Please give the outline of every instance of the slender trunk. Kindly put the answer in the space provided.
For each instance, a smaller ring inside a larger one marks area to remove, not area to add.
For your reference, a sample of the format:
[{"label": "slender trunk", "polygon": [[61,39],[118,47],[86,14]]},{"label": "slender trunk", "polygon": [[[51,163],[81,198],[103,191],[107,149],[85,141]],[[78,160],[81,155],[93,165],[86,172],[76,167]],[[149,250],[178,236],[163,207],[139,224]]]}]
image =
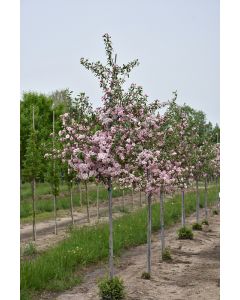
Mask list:
[{"label": "slender trunk", "polygon": [[183,188],[182,193],[182,227],[185,227],[185,192]]},{"label": "slender trunk", "polygon": [[122,193],[122,206],[124,212],[125,210],[125,192],[123,188]]},{"label": "slender trunk", "polygon": [[196,180],[196,197],[197,195],[196,204],[196,222],[199,223],[199,191],[198,180]]},{"label": "slender trunk", "polygon": [[110,279],[113,279],[114,272],[113,267],[113,228],[112,211],[112,185],[111,178],[109,178],[108,185],[108,195],[109,213],[109,275]]},{"label": "slender trunk", "polygon": [[32,183],[32,201],[33,217],[33,241],[36,241],[36,218],[35,203],[35,189],[36,185],[35,178],[33,178]]},{"label": "slender trunk", "polygon": [[99,219],[100,218],[99,213],[99,185],[97,182],[97,219]]},{"label": "slender trunk", "polygon": [[133,188],[131,191],[132,205],[132,209],[134,209],[134,201],[133,192]]},{"label": "slender trunk", "polygon": [[79,198],[79,203],[81,209],[82,207],[82,195],[81,182],[78,183]]},{"label": "slender trunk", "polygon": [[152,219],[151,202],[151,193],[148,193],[147,201],[148,203],[148,222],[147,239],[147,271],[151,276],[151,237]]},{"label": "slender trunk", "polygon": [[142,207],[142,200],[141,189],[140,192],[140,207]]},{"label": "slender trunk", "polygon": [[[53,189],[54,193],[53,194],[53,203],[54,215],[55,231],[55,235],[57,235],[57,221],[56,204],[56,183],[54,178]],[[54,102],[53,104],[53,128],[52,145],[52,149],[54,152],[55,146],[55,119]],[[53,178],[57,177],[56,176],[56,171],[55,158],[52,158],[53,162]]]},{"label": "slender trunk", "polygon": [[207,178],[205,178],[205,187],[204,200],[205,214],[205,218],[207,221],[208,217],[207,202]]},{"label": "slender trunk", "polygon": [[162,188],[161,187],[160,194],[160,221],[161,223],[160,228],[161,230],[160,231],[161,245],[162,255],[165,249],[165,242],[164,225],[164,196]]},{"label": "slender trunk", "polygon": [[89,222],[90,224],[90,218],[89,205],[88,190],[87,182],[85,180],[85,185],[86,199],[87,214],[88,223]]},{"label": "slender trunk", "polygon": [[73,190],[72,186],[72,182],[71,181],[70,194],[70,210],[72,222],[72,225],[74,225],[73,208],[73,193],[72,188]]},{"label": "slender trunk", "polygon": [[54,211],[54,215],[55,229],[55,235],[57,235],[58,234],[57,229],[57,218],[56,203],[56,195],[54,195],[53,200]]}]

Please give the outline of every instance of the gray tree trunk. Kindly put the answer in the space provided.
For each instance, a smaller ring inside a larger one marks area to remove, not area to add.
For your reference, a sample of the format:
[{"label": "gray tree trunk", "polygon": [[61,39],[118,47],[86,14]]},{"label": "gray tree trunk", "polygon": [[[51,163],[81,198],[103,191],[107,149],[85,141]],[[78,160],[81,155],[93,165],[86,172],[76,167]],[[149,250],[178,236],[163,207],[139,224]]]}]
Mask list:
[{"label": "gray tree trunk", "polygon": [[108,182],[108,195],[109,213],[109,275],[110,279],[113,279],[114,274],[113,265],[113,227],[112,210],[112,184],[111,177]]},{"label": "gray tree trunk", "polygon": [[122,193],[122,206],[124,212],[125,210],[125,192],[123,188]]},{"label": "gray tree trunk", "polygon": [[33,178],[32,183],[32,202],[33,216],[32,214],[33,218],[33,241],[36,241],[36,216],[35,201],[35,195],[36,183],[35,178]]},{"label": "gray tree trunk", "polygon": [[165,249],[165,240],[164,223],[164,194],[162,189],[161,187],[160,194],[160,231],[161,245],[162,255]]},{"label": "gray tree trunk", "polygon": [[151,276],[151,237],[152,219],[151,201],[151,198],[152,196],[151,193],[149,193],[147,198],[148,208],[148,222],[147,239],[147,271]]},{"label": "gray tree trunk", "polygon": [[186,191],[182,190],[182,227],[185,227],[185,192]]},{"label": "gray tree trunk", "polygon": [[216,190],[217,202],[217,206],[220,207],[220,199],[219,194],[218,181],[218,177],[216,177]]},{"label": "gray tree trunk", "polygon": [[81,182],[78,183],[79,197],[79,203],[81,209],[82,207],[82,193]]},{"label": "gray tree trunk", "polygon": [[73,193],[72,188],[73,190],[72,183],[71,181],[70,194],[70,213],[71,215],[72,225],[74,225],[74,221],[73,210]]},{"label": "gray tree trunk", "polygon": [[56,202],[56,195],[54,195],[53,200],[54,212],[54,216],[55,230],[55,235],[57,235],[58,234],[57,229],[57,217]]},{"label": "gray tree trunk", "polygon": [[198,180],[196,180],[196,197],[197,195],[196,202],[196,222],[199,223],[199,199],[200,201],[199,196],[199,189]]},{"label": "gray tree trunk", "polygon": [[[53,188],[54,193],[53,198],[53,203],[54,215],[55,231],[55,235],[57,235],[57,221],[56,204],[56,185],[55,181],[56,171],[55,159],[53,158],[52,157],[53,161],[53,175],[54,179]],[[53,132],[52,147],[53,152],[55,148],[55,119],[54,102],[53,104]]]},{"label": "gray tree trunk", "polygon": [[88,190],[87,182],[85,180],[85,185],[86,199],[87,214],[88,223],[89,222],[90,224],[90,218],[89,205]]},{"label": "gray tree trunk", "polygon": [[141,189],[140,192],[140,207],[142,207],[142,200]]},{"label": "gray tree trunk", "polygon": [[97,182],[97,219],[101,218],[100,217],[99,212],[99,185]]},{"label": "gray tree trunk", "polygon": [[207,178],[205,178],[205,185],[204,200],[205,214],[205,219],[208,220],[208,216],[207,201]]},{"label": "gray tree trunk", "polygon": [[133,188],[131,191],[132,205],[132,209],[134,209],[134,201],[133,192]]}]

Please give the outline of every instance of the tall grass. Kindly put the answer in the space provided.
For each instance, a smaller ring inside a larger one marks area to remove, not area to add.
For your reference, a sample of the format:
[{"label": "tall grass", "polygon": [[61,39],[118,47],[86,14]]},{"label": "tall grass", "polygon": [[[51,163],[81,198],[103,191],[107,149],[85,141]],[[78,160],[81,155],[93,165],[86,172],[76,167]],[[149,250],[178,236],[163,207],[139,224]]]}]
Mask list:
[{"label": "tall grass", "polygon": [[[25,261],[21,263],[21,290],[24,295],[33,291],[46,289],[47,290],[63,290],[71,287],[81,282],[84,271],[82,267],[92,264],[105,259],[108,257],[108,237],[109,231],[108,224],[100,224],[90,227],[86,226],[72,231],[70,237],[65,240],[53,248],[48,250],[35,260],[31,261]],[[145,207],[113,221],[114,234],[114,254],[119,256],[124,249],[141,244],[146,243],[147,233],[147,208]],[[165,203],[165,222],[166,228],[180,220],[181,216],[181,199],[178,194],[172,200]],[[195,210],[195,200],[196,196],[194,192],[187,193],[185,203],[187,216]],[[159,204],[155,203],[152,207],[152,227],[153,231],[158,230],[160,225],[159,212]],[[208,201],[209,205],[213,204],[216,200],[216,192],[215,188],[210,188],[208,192]],[[200,193],[200,200],[203,205],[204,199],[202,190]]]}]

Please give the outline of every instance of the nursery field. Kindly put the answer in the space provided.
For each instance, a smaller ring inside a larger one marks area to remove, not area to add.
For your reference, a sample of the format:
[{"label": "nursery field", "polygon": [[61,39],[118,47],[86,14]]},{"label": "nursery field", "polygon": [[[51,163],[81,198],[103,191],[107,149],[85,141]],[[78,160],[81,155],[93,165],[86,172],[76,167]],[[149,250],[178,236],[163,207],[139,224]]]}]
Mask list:
[{"label": "nursery field", "polygon": [[[31,295],[37,299],[42,295],[50,293],[49,299],[56,299],[54,292],[68,289],[81,283],[86,284],[86,278],[91,279],[92,284],[97,280],[98,274],[100,279],[106,272],[106,267],[105,262],[108,256],[108,233],[109,229],[107,224],[95,224],[95,225],[71,230],[67,238],[52,248],[43,252],[28,255],[28,260],[22,258],[21,267],[21,290],[22,299],[31,299]],[[127,249],[146,243],[147,223],[147,209],[144,207],[116,219],[113,224],[114,232],[114,243],[115,263],[117,268],[121,270],[121,260],[122,255],[127,257],[131,251],[139,251],[134,249],[125,252]],[[168,229],[173,231],[171,235],[166,234],[168,244],[168,239],[176,239],[176,225],[179,221],[181,216],[181,200],[178,194],[165,203],[165,224]],[[173,250],[173,262],[172,266],[179,263],[179,256],[186,255],[185,251],[188,247],[201,244],[206,247],[205,242],[208,246],[208,237],[205,241],[200,242],[198,236],[194,237],[193,241],[179,241],[174,243],[180,244],[184,247],[181,253],[181,248]],[[155,203],[152,207],[152,228],[154,232],[158,231],[160,226],[159,209],[159,204]],[[186,195],[186,216],[190,215],[195,209],[195,192],[188,192]],[[209,207],[214,206],[216,202],[216,188],[213,187],[209,189],[208,201]],[[143,248],[142,249],[142,259],[140,265],[143,264],[141,269],[139,268],[134,278],[138,280],[145,268],[146,260]],[[85,296],[76,295],[76,299],[96,299],[92,294],[95,288],[89,290],[89,295],[84,293]],[[153,248],[159,248],[158,235],[153,235]],[[203,192],[200,192],[200,203],[203,207]],[[210,218],[209,232],[205,234],[209,234],[213,231]],[[167,280],[165,275],[161,275],[159,280]],[[70,299],[69,296],[62,296],[58,299]],[[158,263],[154,265],[154,269],[162,267]],[[153,250],[153,259],[159,259],[155,255]],[[89,276],[89,272],[95,274],[95,277]],[[171,249],[176,247],[171,241]],[[99,262],[101,266],[99,273],[96,271],[99,267]],[[160,299],[158,298],[139,298],[142,299]],[[187,256],[195,257],[190,248],[192,254]],[[167,273],[169,268],[164,268]],[[188,221],[192,223],[193,218]],[[175,261],[175,254],[178,259]],[[180,265],[185,265],[183,261]],[[155,280],[153,276],[153,285]],[[173,292],[176,287],[173,286]],[[127,279],[126,283],[130,284]],[[136,298],[127,298],[130,299],[138,299]],[[131,259],[129,263],[131,267]],[[145,282],[141,278],[140,281]]]},{"label": "nursery field", "polygon": [[114,300],[131,299],[139,300],[176,299],[205,299],[214,300],[219,298],[219,239],[220,185],[220,128],[207,121],[206,114],[185,104],[177,104],[177,90],[170,100],[162,101],[158,99],[150,101],[142,86],[133,83],[127,88],[125,82],[133,68],[140,64],[137,59],[118,66],[116,52],[114,52],[110,35],[105,33],[103,37],[107,63],[92,62],[87,58],[81,58],[80,63],[86,70],[91,71],[102,89],[101,106],[96,108],[84,91],[75,96],[68,89],[48,95],[31,92],[24,93],[21,103],[20,204],[20,237],[21,241],[20,262],[20,274],[21,300],[52,299]]}]

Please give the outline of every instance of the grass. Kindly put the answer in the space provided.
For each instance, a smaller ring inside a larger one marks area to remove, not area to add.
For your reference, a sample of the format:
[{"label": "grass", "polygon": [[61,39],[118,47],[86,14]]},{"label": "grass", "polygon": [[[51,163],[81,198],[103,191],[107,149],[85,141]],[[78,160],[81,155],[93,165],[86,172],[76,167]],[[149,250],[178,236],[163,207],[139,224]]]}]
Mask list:
[{"label": "grass", "polygon": [[[50,196],[45,199],[36,199],[36,215],[53,212],[53,202],[50,188],[49,184],[45,183],[36,184],[37,188],[36,195],[39,197],[44,195]],[[20,204],[20,218],[25,219],[32,216],[32,205],[31,198],[29,198],[29,194],[31,197],[31,189],[30,184],[24,184],[21,192],[23,197]],[[70,208],[70,196],[60,195],[57,199],[57,210],[65,210]],[[96,185],[90,183],[88,192],[89,198],[89,203],[92,204],[96,203],[96,196],[97,194]],[[99,188],[99,203],[106,201],[108,198],[107,190],[102,184]],[[75,186],[73,197],[73,203],[74,207],[80,207],[79,192]],[[117,197],[122,196],[122,191],[119,189],[113,189],[113,197]],[[84,187],[82,186],[83,205],[86,205],[86,200]],[[67,192],[68,190],[66,185],[63,185],[60,192]],[[47,219],[45,214],[41,220]],[[125,195],[130,191],[126,190]],[[25,224],[28,221],[24,220]]]},{"label": "grass", "polygon": [[[108,223],[91,226],[85,226],[80,229],[73,229],[69,238],[63,241],[56,246],[48,250],[33,261],[26,261],[21,263],[21,287],[22,293],[45,290],[58,291],[67,289],[81,282],[83,274],[83,267],[108,259],[108,236],[109,232]],[[147,207],[138,210],[113,221],[114,233],[114,255],[119,256],[124,249],[146,243],[147,233]],[[172,200],[165,203],[165,224],[167,228],[181,219],[181,198],[178,194]],[[159,203],[152,204],[152,227],[153,231],[159,230],[160,223],[159,216]],[[195,211],[195,192],[186,193],[186,216]],[[208,190],[208,199],[209,205],[213,204],[216,200],[216,193],[214,187]],[[203,191],[200,195],[203,202]]]}]

